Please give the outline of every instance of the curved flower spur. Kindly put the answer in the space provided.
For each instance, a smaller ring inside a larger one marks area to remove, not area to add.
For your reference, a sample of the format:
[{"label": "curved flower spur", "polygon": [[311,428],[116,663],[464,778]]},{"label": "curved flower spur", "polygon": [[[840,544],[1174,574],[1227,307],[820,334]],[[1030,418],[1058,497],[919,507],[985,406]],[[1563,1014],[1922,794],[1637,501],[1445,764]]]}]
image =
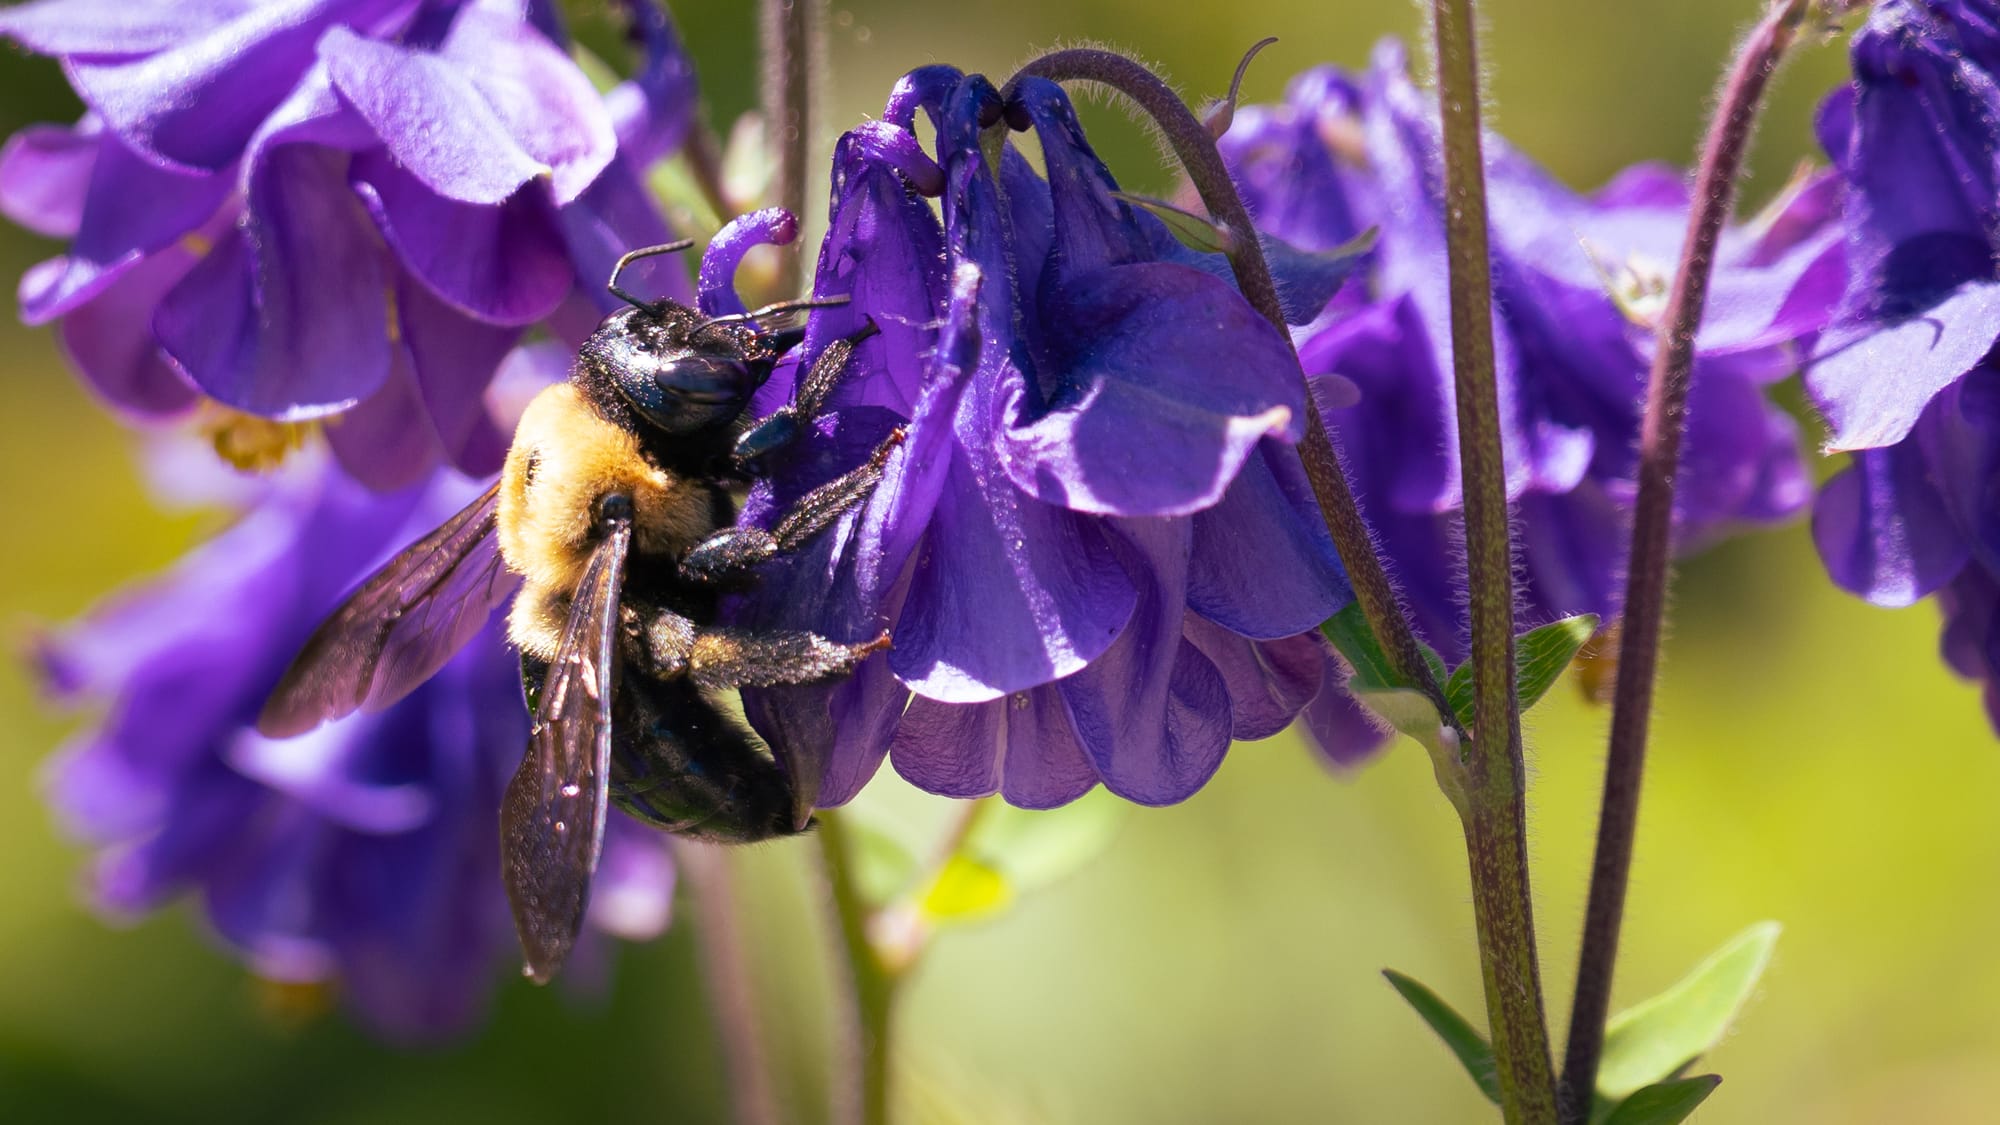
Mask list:
[{"label": "curved flower spur", "polygon": [[[868,495],[902,432],[894,430],[864,464],[799,499],[773,529],[737,528],[727,487],[754,474],[748,452],[780,445],[762,426],[744,431],[738,417],[794,336],[768,330],[769,321],[825,302],[805,301],[712,316],[668,298],[641,300],[619,288],[620,273],[632,260],[687,248],[683,241],[623,256],[606,287],[630,305],[606,319],[581,350],[569,380],[543,390],[524,411],[499,482],[376,572],[317,630],[272,694],[258,723],[267,736],[299,735],[328,719],[389,705],[428,679],[510,596],[509,640],[521,653],[521,673],[534,719],[527,752],[501,803],[502,870],[531,977],[545,983],[560,969],[579,933],[604,837],[608,803],[666,831],[717,842],[750,841],[801,831],[810,819],[783,767],[719,709],[709,693],[750,684],[803,683],[841,675],[887,639],[841,645],[809,631],[730,628],[716,621],[723,591],[748,587],[761,563],[796,550]],[[775,424],[815,414],[863,332],[820,353]]]},{"label": "curved flower spur", "polygon": [[[860,345],[821,425],[752,492],[744,521],[768,524],[789,500],[857,462],[891,426],[907,426],[910,439],[887,460],[882,487],[832,534],[774,571],[740,619],[761,627],[809,628],[852,641],[890,630],[894,646],[839,682],[746,691],[751,722],[805,774],[816,769],[822,808],[850,800],[887,756],[918,787],[959,798],[996,793],[1027,808],[1063,805],[1098,784],[1148,805],[1182,801],[1212,776],[1231,740],[1276,734],[1339,677],[1316,627],[1349,600],[1344,577],[1288,443],[1300,435],[1302,383],[1285,342],[1227,283],[1187,261],[1153,217],[1121,200],[1057,85],[1023,79],[1007,101],[984,77],[932,66],[904,76],[879,121],[848,132],[837,145],[827,234],[814,291],[850,295],[849,304],[813,314],[803,355],[842,337],[864,315],[883,331]],[[1318,738],[1352,754],[1376,744],[1374,731],[1351,706],[1310,712]],[[1010,128],[1031,130],[1040,144],[1046,179],[1005,139]],[[911,127],[919,111],[937,124],[937,157],[924,152]]]}]

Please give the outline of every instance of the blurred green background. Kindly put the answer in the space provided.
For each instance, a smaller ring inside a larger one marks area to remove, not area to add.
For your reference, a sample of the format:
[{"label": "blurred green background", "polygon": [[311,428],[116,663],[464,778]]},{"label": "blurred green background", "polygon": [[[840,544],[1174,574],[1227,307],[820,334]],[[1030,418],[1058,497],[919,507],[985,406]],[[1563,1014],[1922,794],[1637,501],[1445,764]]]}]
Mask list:
[{"label": "blurred green background", "polygon": [[[1651,994],[1731,933],[1767,916],[1787,927],[1774,965],[1741,1026],[1711,1059],[1727,1081],[1698,1119],[1705,1122],[1991,1122],[2000,1096],[2000,909],[1988,895],[2000,866],[2000,756],[1973,691],[1937,663],[1935,611],[1879,612],[1831,590],[1800,526],[1727,544],[1681,571],[1619,977],[1620,1004]],[[1459,832],[1420,752],[1406,744],[1354,775],[1333,777],[1286,737],[1236,749],[1213,784],[1179,808],[1135,811],[1104,858],[990,924],[945,938],[909,989],[902,1041],[909,1084],[969,1119],[1017,1122],[1468,1121],[1487,1119],[1471,1086],[1376,973],[1393,965],[1476,1012],[1479,990]],[[723,1116],[723,1091],[687,927],[621,957],[613,993],[582,998],[505,983],[491,1024],[459,1044],[410,1054],[378,1047],[335,1015],[303,1020],[214,948],[186,907],[121,928],[93,918],[75,891],[85,855],[60,837],[36,796],[39,763],[78,721],[42,707],[16,661],[0,669],[0,1117],[10,1121],[705,1121]],[[1048,44],[1103,41],[1152,59],[1194,96],[1220,92],[1242,47],[1278,34],[1245,83],[1251,101],[1276,98],[1288,73],[1323,59],[1357,66],[1380,35],[1415,35],[1421,10],[1406,1],[1257,0],[1177,5],[1141,0],[1022,0],[978,7],[878,0],[834,5],[828,130],[875,112],[897,73],[936,60],[999,75]],[[1495,0],[1483,6],[1492,123],[1570,183],[1589,188],[1634,159],[1686,160],[1722,58],[1753,0],[1641,5],[1586,0]],[[0,625],[13,640],[160,566],[214,527],[214,517],[159,514],[149,503],[126,435],[66,375],[46,334],[0,324],[0,468],[9,525],[0,559]],[[1533,836],[1546,989],[1561,1032],[1589,859],[1606,715],[1563,688],[1530,717]],[[823,1077],[825,963],[804,841],[739,851],[764,1018],[794,1116],[815,1121]],[[747,2],[676,5],[721,123],[754,100],[754,36]],[[1832,46],[1809,52],[1782,76],[1754,162],[1753,206],[1808,154],[1810,108],[1845,66]],[[0,130],[75,113],[55,66],[10,52],[0,60]],[[1148,142],[1116,109],[1085,111],[1097,144],[1128,187],[1163,194],[1172,180]],[[13,276],[54,249],[12,230],[0,234],[0,275]]]}]

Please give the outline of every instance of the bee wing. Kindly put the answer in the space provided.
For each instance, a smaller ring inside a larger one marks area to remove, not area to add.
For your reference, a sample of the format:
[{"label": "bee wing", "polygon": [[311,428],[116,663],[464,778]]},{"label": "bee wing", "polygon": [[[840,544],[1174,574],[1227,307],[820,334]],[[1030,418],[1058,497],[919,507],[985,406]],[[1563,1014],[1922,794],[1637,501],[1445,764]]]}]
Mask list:
[{"label": "bee wing", "polygon": [[629,521],[615,520],[592,555],[577,591],[558,651],[544,678],[526,757],[507,787],[501,810],[503,875],[526,958],[527,973],[538,983],[546,983],[562,965],[579,933],[604,834],[612,726],[611,709],[617,658],[618,611],[624,564],[632,532]]},{"label": "bee wing", "polygon": [[270,737],[289,737],[358,710],[379,710],[394,703],[431,676],[481,628],[490,615],[519,586],[519,578],[503,566],[495,533],[499,492],[497,484],[435,530],[386,563],[312,634],[265,704],[257,728]]}]

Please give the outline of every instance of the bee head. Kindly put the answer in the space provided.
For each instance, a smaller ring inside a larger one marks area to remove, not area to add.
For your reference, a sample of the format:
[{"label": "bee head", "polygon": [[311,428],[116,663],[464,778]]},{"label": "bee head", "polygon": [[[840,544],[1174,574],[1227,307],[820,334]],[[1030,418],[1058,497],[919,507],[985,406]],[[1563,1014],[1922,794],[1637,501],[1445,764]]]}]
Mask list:
[{"label": "bee head", "polygon": [[683,306],[663,304],[622,309],[606,319],[581,349],[580,360],[593,374],[615,388],[621,398],[646,420],[667,433],[684,434],[732,423],[770,375],[772,363],[747,345],[740,332],[698,331],[699,316]]}]

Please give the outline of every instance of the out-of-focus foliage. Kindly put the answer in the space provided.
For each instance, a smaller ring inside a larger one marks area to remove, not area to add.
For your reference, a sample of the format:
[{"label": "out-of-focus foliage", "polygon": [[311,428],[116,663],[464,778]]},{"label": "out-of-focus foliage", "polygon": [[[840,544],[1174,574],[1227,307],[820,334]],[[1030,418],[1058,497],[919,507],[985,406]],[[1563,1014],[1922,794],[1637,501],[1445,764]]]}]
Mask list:
[{"label": "out-of-focus foliage", "polygon": [[[1687,566],[1679,581],[1616,1000],[1622,1007],[1668,986],[1701,954],[1758,917],[1782,919],[1787,934],[1739,1029],[1706,1059],[1729,1080],[1701,1109],[1701,1122],[1984,1122],[2000,1098],[2000,904],[1987,892],[2000,872],[2000,756],[1974,691],[1937,662],[1932,610],[1878,611],[1830,588],[1798,526],[1727,545]],[[912,1097],[979,1121],[1451,1121],[1480,1119],[1486,1105],[1375,970],[1394,965],[1469,1008],[1480,994],[1458,829],[1422,755],[1406,744],[1350,777],[1334,780],[1291,738],[1232,752],[1216,780],[1184,806],[1131,812],[1105,856],[983,926],[958,928],[938,942],[907,994]],[[617,995],[578,1002],[522,985],[505,989],[491,1027],[462,1046],[420,1055],[392,1055],[334,1019],[311,1020],[314,998],[261,989],[203,940],[190,910],[116,930],[85,913],[74,892],[82,851],[61,841],[34,793],[37,765],[68,727],[36,702],[17,664],[0,684],[0,1115],[10,1120],[488,1121],[720,1119],[723,1092],[686,930],[622,958]],[[1274,101],[1289,74],[1319,60],[1359,65],[1379,34],[1415,35],[1418,11],[1405,2],[1034,0],[961,9],[874,0],[834,6],[827,132],[875,112],[895,75],[933,60],[1002,75],[1039,45],[1103,39],[1158,61],[1193,95],[1221,92],[1242,46],[1278,34],[1246,80],[1245,100]],[[1729,37],[1754,13],[1751,0],[1695,0],[1673,7],[1489,0],[1483,7],[1494,122],[1520,148],[1580,189],[1640,158],[1687,160]],[[50,341],[0,318],[0,469],[10,519],[0,552],[0,627],[17,643],[34,620],[69,617],[124,578],[156,569],[212,527],[203,517],[154,511],[127,443],[61,368]],[[1588,864],[1606,717],[1561,683],[1529,718],[1539,915],[1551,1008],[1565,1010]],[[780,1099],[815,1120],[826,1016],[803,841],[740,853],[766,1023],[787,1082]],[[1845,64],[1835,47],[1812,53],[1782,76],[1756,156],[1748,205],[1760,204],[1810,149],[1809,110]],[[747,107],[755,86],[751,16],[740,0],[708,0],[677,11],[719,117]],[[1091,138],[1131,192],[1165,196],[1173,186],[1148,141],[1116,109],[1084,107]],[[72,114],[53,66],[9,54],[0,64],[0,129]],[[0,242],[0,275],[12,277],[49,249],[11,231]]]}]

